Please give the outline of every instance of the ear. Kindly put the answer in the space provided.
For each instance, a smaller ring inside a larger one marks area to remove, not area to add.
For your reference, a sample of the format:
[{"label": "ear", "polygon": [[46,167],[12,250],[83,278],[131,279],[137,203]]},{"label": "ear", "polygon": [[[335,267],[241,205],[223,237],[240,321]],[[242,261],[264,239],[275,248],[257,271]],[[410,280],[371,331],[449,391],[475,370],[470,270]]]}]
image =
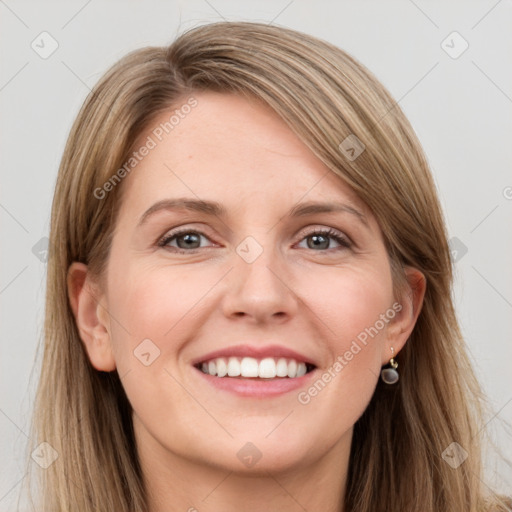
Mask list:
[{"label": "ear", "polygon": [[116,366],[113,354],[110,333],[110,320],[108,312],[104,304],[104,296],[97,283],[92,280],[86,264],[75,262],[68,268],[67,280],[68,296],[80,337],[85,347],[92,366],[99,371],[109,372],[115,370]]},{"label": "ear", "polygon": [[422,307],[426,288],[426,279],[423,273],[417,269],[412,267],[403,267],[407,282],[393,307],[396,312],[395,316],[389,323],[387,327],[387,339],[383,354],[382,365],[387,364],[392,356],[391,346],[393,348],[395,357],[404,346],[413,330]]}]

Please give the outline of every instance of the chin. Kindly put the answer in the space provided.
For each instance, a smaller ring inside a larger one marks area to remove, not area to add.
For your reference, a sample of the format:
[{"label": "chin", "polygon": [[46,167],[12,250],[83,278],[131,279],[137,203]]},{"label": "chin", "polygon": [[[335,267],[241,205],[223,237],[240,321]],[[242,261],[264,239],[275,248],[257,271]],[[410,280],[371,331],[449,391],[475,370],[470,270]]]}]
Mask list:
[{"label": "chin", "polygon": [[[292,429],[283,426],[282,430],[278,433],[279,428],[272,432],[276,425],[275,421],[260,422],[248,429],[242,425],[238,432],[232,429],[233,438],[228,438],[227,434],[223,436],[223,442],[219,442],[219,435],[214,436],[217,440],[215,444],[206,439],[207,444],[201,452],[197,453],[198,444],[195,442],[196,461],[226,471],[234,472],[250,476],[268,476],[268,473],[286,472],[305,465],[318,457],[322,447],[308,444],[308,439],[300,429]],[[272,427],[268,428],[270,423]]]}]

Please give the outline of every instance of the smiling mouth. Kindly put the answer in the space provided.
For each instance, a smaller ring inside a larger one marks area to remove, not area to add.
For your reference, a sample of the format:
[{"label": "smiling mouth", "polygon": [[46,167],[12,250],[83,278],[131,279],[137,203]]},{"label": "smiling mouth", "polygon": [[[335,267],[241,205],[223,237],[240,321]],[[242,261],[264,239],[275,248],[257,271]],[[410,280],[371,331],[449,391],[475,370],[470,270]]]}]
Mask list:
[{"label": "smiling mouth", "polygon": [[221,357],[197,363],[195,367],[207,375],[223,378],[261,379],[290,378],[298,378],[314,370],[315,366],[309,363],[303,362],[290,358],[279,358],[267,357],[260,359],[249,357]]}]

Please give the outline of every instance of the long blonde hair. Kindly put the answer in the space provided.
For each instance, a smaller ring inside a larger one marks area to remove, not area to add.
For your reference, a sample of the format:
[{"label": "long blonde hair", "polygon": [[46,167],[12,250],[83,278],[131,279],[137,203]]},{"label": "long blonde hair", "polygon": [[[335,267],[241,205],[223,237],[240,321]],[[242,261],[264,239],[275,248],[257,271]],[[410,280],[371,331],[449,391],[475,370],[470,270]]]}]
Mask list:
[{"label": "long blonde hair", "polygon": [[[92,368],[80,339],[67,296],[66,273],[72,261],[84,262],[99,277],[105,269],[123,186],[121,182],[101,200],[93,192],[104,185],[126,161],[136,141],[159,114],[174,107],[196,91],[207,90],[257,97],[271,107],[329,169],[347,183],[372,210],[382,230],[391,262],[396,288],[403,284],[403,266],[410,265],[423,271],[427,284],[423,307],[412,335],[398,357],[401,373],[400,383],[387,388],[380,382],[366,411],[355,424],[344,510],[363,512],[421,512],[503,510],[495,497],[484,503],[479,434],[482,412],[481,391],[475,378],[456,319],[451,296],[452,266],[443,217],[427,162],[412,127],[393,98],[367,69],[339,48],[313,37],[282,27],[246,22],[221,22],[197,27],[182,34],[170,46],[142,48],[125,56],[106,73],[87,98],[73,126],[61,162],[52,209],[43,358],[33,426],[33,447],[47,441],[60,456],[41,475],[41,510],[61,512],[121,511],[146,512],[146,497],[132,429],[131,409],[117,372],[101,373]],[[470,455],[456,470],[443,460],[442,452],[455,441]],[[349,136],[356,136],[366,147],[356,160],[349,158],[339,145]]]}]

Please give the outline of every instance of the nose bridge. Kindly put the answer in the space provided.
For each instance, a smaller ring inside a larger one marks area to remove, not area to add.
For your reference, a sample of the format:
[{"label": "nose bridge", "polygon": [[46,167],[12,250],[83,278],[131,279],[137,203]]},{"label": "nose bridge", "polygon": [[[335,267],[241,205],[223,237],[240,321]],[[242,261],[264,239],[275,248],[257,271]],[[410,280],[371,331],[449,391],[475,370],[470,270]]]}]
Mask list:
[{"label": "nose bridge", "polygon": [[230,280],[224,301],[224,308],[226,316],[248,316],[260,321],[272,318],[292,315],[297,309],[296,298],[290,286],[287,282],[287,272],[284,271],[285,265],[280,254],[272,244],[273,236],[265,236],[265,245],[249,235],[236,248],[235,261],[233,270],[230,274]]}]

